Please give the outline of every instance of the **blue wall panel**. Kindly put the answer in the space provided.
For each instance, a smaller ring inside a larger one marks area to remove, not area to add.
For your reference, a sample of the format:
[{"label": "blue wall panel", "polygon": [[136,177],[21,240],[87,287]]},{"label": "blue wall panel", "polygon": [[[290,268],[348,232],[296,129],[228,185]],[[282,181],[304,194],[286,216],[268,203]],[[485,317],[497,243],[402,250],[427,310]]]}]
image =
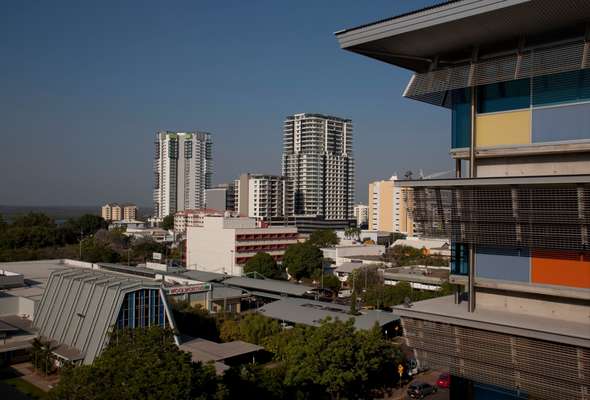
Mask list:
[{"label": "blue wall panel", "polygon": [[532,118],[532,143],[582,139],[590,139],[590,103],[582,103],[576,104],[563,105],[538,109],[538,108],[533,109]]},{"label": "blue wall panel", "polygon": [[496,279],[508,281],[525,282],[530,282],[530,255],[527,250],[486,248],[476,247],[476,276],[483,278]]}]

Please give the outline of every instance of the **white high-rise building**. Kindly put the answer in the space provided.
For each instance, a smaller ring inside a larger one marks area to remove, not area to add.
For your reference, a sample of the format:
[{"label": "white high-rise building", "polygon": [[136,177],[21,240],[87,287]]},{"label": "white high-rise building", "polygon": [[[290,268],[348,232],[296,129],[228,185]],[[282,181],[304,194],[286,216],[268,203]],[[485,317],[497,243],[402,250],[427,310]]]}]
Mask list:
[{"label": "white high-rise building", "polygon": [[210,133],[198,132],[179,132],[161,131],[156,134],[155,147],[154,174],[154,218],[161,219],[168,215],[187,209],[199,209],[204,207],[206,202],[205,190],[211,187],[212,165],[212,141]]},{"label": "white high-rise building", "polygon": [[367,205],[362,204],[358,204],[354,206],[353,211],[354,217],[356,218],[356,222],[358,227],[364,226],[365,228],[368,224],[368,220],[369,208]]},{"label": "white high-rise building", "polygon": [[259,219],[265,219],[284,216],[285,212],[284,206],[285,180],[284,176],[261,174],[252,174],[249,173],[241,175],[235,182],[235,208],[241,216],[246,216]]},{"label": "white high-rise building", "polygon": [[354,189],[354,162],[352,150],[352,120],[323,115],[302,113],[287,117],[284,124],[282,171],[287,180],[286,189],[286,211],[288,215],[315,216],[330,220],[353,219]]}]

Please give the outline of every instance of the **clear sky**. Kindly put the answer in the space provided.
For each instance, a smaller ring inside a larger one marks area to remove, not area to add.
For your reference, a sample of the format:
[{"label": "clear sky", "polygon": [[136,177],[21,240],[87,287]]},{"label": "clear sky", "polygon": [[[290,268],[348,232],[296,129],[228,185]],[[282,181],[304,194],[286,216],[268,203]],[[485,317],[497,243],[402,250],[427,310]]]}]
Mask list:
[{"label": "clear sky", "polygon": [[432,4],[433,0],[334,0],[284,1],[280,0],[142,1],[4,1],[0,15],[0,205],[94,205],[109,201],[130,201],[151,206],[153,147],[154,133],[158,130],[205,130],[213,133],[214,183],[229,181],[242,172],[280,173],[283,117],[298,112],[324,113],[353,119],[354,147],[357,169],[356,200],[366,202],[368,181],[422,168],[427,173],[450,169],[450,114],[445,110],[401,97],[411,73],[340,49],[333,32]]}]

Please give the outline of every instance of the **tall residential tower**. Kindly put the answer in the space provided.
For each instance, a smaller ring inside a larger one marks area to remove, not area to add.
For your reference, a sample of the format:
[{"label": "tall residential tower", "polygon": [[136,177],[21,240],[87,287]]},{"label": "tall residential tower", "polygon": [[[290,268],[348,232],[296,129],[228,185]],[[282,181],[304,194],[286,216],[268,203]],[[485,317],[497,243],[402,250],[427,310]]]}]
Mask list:
[{"label": "tall residential tower", "polygon": [[354,160],[352,150],[352,120],[323,115],[303,113],[287,117],[284,124],[282,171],[287,180],[286,187],[286,215],[295,215],[321,217],[327,220],[345,220],[353,218],[354,186]]},{"label": "tall residential tower", "polygon": [[210,133],[198,132],[179,132],[161,131],[156,134],[155,145],[154,176],[154,216],[157,220],[181,210],[203,208],[206,201],[205,190],[211,187],[212,165],[212,141]]}]

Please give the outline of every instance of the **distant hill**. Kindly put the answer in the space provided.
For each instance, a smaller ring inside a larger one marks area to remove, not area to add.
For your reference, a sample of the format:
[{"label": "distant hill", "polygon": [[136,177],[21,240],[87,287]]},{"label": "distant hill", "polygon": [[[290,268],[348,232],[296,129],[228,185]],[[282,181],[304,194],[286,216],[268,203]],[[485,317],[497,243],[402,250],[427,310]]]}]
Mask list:
[{"label": "distant hill", "polygon": [[[70,218],[75,218],[85,214],[101,215],[101,205],[93,206],[22,206],[0,205],[0,215],[2,215],[7,222],[11,221],[14,217],[32,212],[39,213],[43,213],[49,216],[58,222],[66,220]],[[140,216],[149,216],[151,213],[151,208],[145,207],[139,207]]]}]

